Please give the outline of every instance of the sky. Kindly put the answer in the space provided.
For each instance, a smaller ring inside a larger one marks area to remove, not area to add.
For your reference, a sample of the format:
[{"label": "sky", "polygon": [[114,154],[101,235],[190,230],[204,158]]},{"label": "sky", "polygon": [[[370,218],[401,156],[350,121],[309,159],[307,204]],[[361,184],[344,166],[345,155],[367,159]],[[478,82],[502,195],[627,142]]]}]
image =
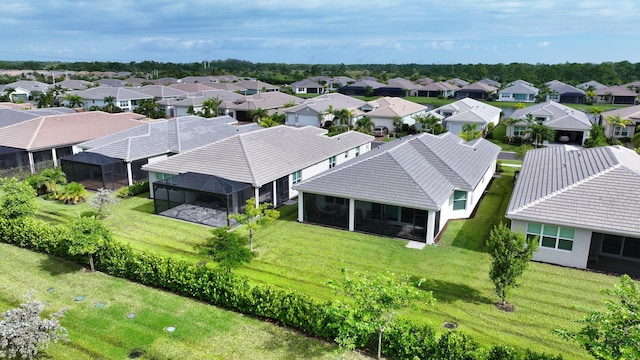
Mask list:
[{"label": "sky", "polygon": [[531,0],[523,1],[501,0],[269,0],[23,0],[12,0],[2,4],[0,20],[0,60],[141,62],[146,61],[185,63],[230,59],[247,60],[255,63],[352,64],[454,64],[539,63],[552,64],[569,62],[592,63],[625,61],[640,62],[640,0]]}]

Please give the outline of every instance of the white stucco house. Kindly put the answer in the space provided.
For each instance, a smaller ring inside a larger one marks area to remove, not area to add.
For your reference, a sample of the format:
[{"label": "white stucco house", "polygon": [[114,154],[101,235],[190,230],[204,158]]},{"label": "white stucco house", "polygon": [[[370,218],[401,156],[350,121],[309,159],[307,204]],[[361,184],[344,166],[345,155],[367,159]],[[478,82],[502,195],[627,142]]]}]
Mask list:
[{"label": "white stucco house", "polygon": [[592,125],[585,113],[562,104],[552,101],[541,103],[517,110],[510,116],[515,119],[522,119],[522,121],[515,124],[507,126],[507,134],[511,136],[526,136],[525,132],[527,128],[527,117],[531,117],[538,123],[545,125],[554,130],[555,137],[554,141],[564,143],[583,145],[585,140],[589,137]]},{"label": "white stucco house", "polygon": [[409,136],[387,143],[380,147],[299,183],[293,187],[298,193],[298,221],[420,242],[430,244],[434,243],[448,221],[454,219],[468,218],[476,207],[495,172],[496,159],[500,150],[498,146],[482,139],[465,142],[457,136],[450,133],[435,135],[424,133],[414,136]]},{"label": "white stucco house", "polygon": [[414,116],[424,115],[429,109],[425,106],[397,97],[383,97],[378,99],[370,101],[363,105],[360,109],[366,114],[363,115],[370,117],[375,126],[387,126],[390,131],[394,130],[393,122],[396,117],[398,117],[402,119],[403,124],[410,126],[415,124]]},{"label": "white stucco house", "polygon": [[497,126],[500,119],[501,109],[499,108],[471,98],[465,98],[437,108],[430,112],[436,116],[442,118],[443,126],[450,132],[457,135],[461,133],[462,129],[465,124],[476,124],[478,130],[485,129],[490,122]]},{"label": "white stucco house", "polygon": [[532,236],[537,236],[540,244],[533,260],[577,268],[588,268],[619,273],[640,273],[640,224],[637,220],[640,212],[640,157],[632,150],[618,146],[601,147],[582,149],[566,145],[534,150],[527,152],[505,215],[511,221],[511,229]]}]

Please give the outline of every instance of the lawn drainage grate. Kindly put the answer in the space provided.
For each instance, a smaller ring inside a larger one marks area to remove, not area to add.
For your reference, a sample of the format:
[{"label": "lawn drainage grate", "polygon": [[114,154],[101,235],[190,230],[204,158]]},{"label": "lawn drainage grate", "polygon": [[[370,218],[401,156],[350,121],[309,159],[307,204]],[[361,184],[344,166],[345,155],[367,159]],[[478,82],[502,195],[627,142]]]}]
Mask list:
[{"label": "lawn drainage grate", "polygon": [[85,296],[81,295],[79,295],[75,297],[75,301],[79,302],[84,300],[85,298]]},{"label": "lawn drainage grate", "polygon": [[105,307],[106,304],[102,302],[97,302],[95,305],[96,308],[100,308],[100,309]]},{"label": "lawn drainage grate", "polygon": [[129,319],[134,319],[136,316],[136,314],[134,313],[129,313],[125,316]]},{"label": "lawn drainage grate", "polygon": [[51,292],[55,289],[53,287],[49,287],[47,290],[47,292]]}]

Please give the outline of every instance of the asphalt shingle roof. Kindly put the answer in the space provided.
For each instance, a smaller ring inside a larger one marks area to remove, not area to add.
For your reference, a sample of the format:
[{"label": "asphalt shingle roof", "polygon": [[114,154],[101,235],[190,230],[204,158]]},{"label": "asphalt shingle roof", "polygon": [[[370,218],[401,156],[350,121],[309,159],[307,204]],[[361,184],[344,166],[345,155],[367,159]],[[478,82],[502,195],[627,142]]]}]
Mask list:
[{"label": "asphalt shingle roof", "polygon": [[606,232],[640,234],[640,223],[636,222],[640,207],[640,157],[632,150],[617,146],[610,146],[577,150],[573,150],[569,147],[555,147],[529,151],[525,158],[507,210],[507,218],[551,223]]},{"label": "asphalt shingle roof", "polygon": [[391,142],[294,186],[298,190],[370,201],[422,209],[438,209],[444,204],[455,189],[473,190],[496,158],[500,150],[499,147],[483,139],[476,140],[465,144],[462,139],[450,133],[445,133],[437,136],[423,133]]}]

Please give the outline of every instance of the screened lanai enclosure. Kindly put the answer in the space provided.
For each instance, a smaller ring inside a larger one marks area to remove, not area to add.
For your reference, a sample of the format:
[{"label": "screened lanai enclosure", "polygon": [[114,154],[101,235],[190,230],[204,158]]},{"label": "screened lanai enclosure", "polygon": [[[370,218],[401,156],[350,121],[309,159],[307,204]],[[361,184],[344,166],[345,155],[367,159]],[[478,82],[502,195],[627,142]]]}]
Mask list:
[{"label": "screened lanai enclosure", "polygon": [[33,163],[33,167],[30,161],[30,155],[27,150],[9,147],[0,146],[0,176],[11,176],[21,172],[31,172],[33,171],[38,172],[44,169],[54,167],[55,165],[54,158],[59,159],[65,156],[72,154],[72,147],[69,146],[30,152]]},{"label": "screened lanai enclosure", "polygon": [[[426,242],[426,234],[428,214],[426,210],[415,209],[372,202],[354,200],[354,230],[361,232],[422,242]],[[309,193],[303,193],[304,221],[344,229],[349,229],[350,199]],[[439,229],[439,212],[435,212],[435,229]]]},{"label": "screened lanai enclosure", "polygon": [[254,196],[254,187],[250,184],[238,182],[210,175],[189,172],[160,180],[153,183],[153,192],[155,213],[164,216],[214,227],[235,226],[234,222],[227,217],[231,214],[245,211],[246,200]]},{"label": "screened lanai enclosure", "polygon": [[[65,157],[61,161],[62,170],[66,174],[68,182],[77,182],[85,186],[86,189],[95,190],[102,188],[112,190],[116,190],[124,186],[130,185],[128,175],[128,165],[124,160],[110,157],[98,153],[86,152],[81,152],[76,154]],[[141,166],[147,163],[147,158],[131,162],[131,173],[133,182],[139,181],[143,181],[147,179],[147,173],[141,170]]]}]

